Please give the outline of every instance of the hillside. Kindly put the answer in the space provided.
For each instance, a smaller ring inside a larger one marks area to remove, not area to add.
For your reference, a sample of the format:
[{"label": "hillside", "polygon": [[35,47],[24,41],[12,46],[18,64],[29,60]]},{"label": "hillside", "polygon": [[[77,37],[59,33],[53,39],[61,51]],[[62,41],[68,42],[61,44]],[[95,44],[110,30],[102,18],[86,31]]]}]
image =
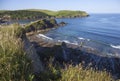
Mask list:
[{"label": "hillside", "polygon": [[0,11],[0,17],[8,17],[8,15],[10,19],[33,19],[45,17],[50,15],[47,14],[42,12],[34,11],[22,10],[18,10],[16,11]]},{"label": "hillside", "polygon": [[5,17],[6,19],[6,17],[10,19],[18,19],[16,20],[23,19],[33,19],[42,18],[55,17],[59,18],[64,17],[85,17],[89,15],[85,12],[83,11],[75,11],[65,10],[57,11],[43,10],[31,9],[27,9],[29,10],[21,10],[11,11],[7,11],[3,10],[5,11],[1,10],[0,13],[0,18],[1,18]]}]

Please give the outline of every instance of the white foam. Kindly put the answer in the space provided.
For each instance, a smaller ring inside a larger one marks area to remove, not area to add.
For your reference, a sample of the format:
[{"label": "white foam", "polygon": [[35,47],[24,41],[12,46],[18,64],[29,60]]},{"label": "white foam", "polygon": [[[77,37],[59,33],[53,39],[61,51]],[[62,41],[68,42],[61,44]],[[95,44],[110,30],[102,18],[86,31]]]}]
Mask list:
[{"label": "white foam", "polygon": [[38,34],[38,37],[43,37],[41,38],[46,39],[53,40],[53,39],[42,34]]},{"label": "white foam", "polygon": [[115,45],[117,46],[113,45],[109,45],[113,48],[120,49],[120,45]]},{"label": "white foam", "polygon": [[63,42],[60,40],[58,40],[58,42]]},{"label": "white foam", "polygon": [[77,41],[76,43],[71,43],[69,44],[78,45]]},{"label": "white foam", "polygon": [[66,43],[71,43],[67,40],[61,40]]},{"label": "white foam", "polygon": [[83,40],[85,40],[85,38],[79,37],[78,38],[78,39]]},{"label": "white foam", "polygon": [[90,39],[87,39],[87,41],[90,41]]},{"label": "white foam", "polygon": [[[84,39],[86,38],[78,37],[79,40],[86,40]],[[90,39],[86,39],[88,41],[90,41]]]},{"label": "white foam", "polygon": [[78,45],[78,43],[76,42],[72,43],[67,40],[58,40],[58,42],[64,42],[68,44]]}]

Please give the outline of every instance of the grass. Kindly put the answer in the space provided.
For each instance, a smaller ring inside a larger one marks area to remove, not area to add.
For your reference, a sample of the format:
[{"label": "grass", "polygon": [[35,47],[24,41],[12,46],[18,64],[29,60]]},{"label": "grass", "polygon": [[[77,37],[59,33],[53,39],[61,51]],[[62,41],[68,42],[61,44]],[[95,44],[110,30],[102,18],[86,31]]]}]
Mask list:
[{"label": "grass", "polygon": [[62,69],[61,74],[62,72],[61,76],[62,74],[62,77],[60,81],[113,81],[112,76],[108,73],[105,71],[97,71],[91,68],[85,69],[83,68],[81,64],[76,66],[75,67],[71,65],[69,65],[66,69]]},{"label": "grass", "polygon": [[44,18],[55,17],[59,18],[66,17],[76,17],[77,16],[84,17],[89,15],[85,12],[83,11],[77,11],[65,10],[55,11],[45,10],[41,10],[37,9],[39,10],[35,9],[28,9],[26,10],[21,10],[9,11],[11,10],[8,11],[4,10],[0,10],[0,16],[1,18],[5,16],[10,16],[11,19],[19,19],[17,20],[22,19],[37,19]]},{"label": "grass", "polygon": [[51,16],[66,16],[64,17],[69,16],[76,16],[81,15],[79,16],[84,16],[89,15],[84,11],[79,11],[65,10],[56,11],[46,10],[41,10],[37,9],[39,10],[35,9],[28,9],[28,11],[36,11],[45,13]]},{"label": "grass", "polygon": [[9,26],[8,26],[0,28],[0,81],[32,81],[33,77],[32,72],[31,74],[31,69],[30,65],[31,61],[26,58],[26,54],[23,49],[23,44],[21,40],[22,39],[18,37],[21,36],[22,33],[18,31],[21,31],[21,28],[17,25],[11,25]]},{"label": "grass", "polygon": [[39,76],[39,77],[38,81],[114,81],[111,74],[104,70],[105,71],[99,71],[89,67],[85,68],[83,68],[83,66],[81,64],[74,66],[70,64],[66,65],[65,64],[65,68],[62,68],[57,65],[53,66],[51,61],[49,62],[47,63],[49,64],[47,64],[45,72],[41,73]]}]

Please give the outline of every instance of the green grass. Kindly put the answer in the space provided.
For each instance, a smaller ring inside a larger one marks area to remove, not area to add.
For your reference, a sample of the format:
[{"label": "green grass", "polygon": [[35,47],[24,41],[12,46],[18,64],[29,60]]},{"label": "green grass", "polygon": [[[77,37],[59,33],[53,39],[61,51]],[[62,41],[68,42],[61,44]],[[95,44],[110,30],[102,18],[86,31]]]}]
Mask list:
[{"label": "green grass", "polygon": [[84,11],[79,11],[65,10],[56,11],[46,10],[42,10],[32,9],[27,10],[30,11],[36,11],[45,13],[51,16],[76,16],[81,15],[79,16],[84,16],[89,15]]},{"label": "green grass", "polygon": [[30,11],[36,11],[45,13],[51,16],[55,16],[57,13],[56,14],[57,11],[46,10],[42,10],[41,8],[41,10],[37,9],[27,9]]},{"label": "green grass", "polygon": [[113,81],[112,76],[108,73],[105,71],[97,71],[91,68],[85,69],[81,66],[83,65],[78,65],[74,67],[71,65],[70,64],[67,68],[62,70],[61,72],[62,74],[61,73],[62,77],[60,80],[61,81]]},{"label": "green grass", "polygon": [[19,35],[23,33],[19,32],[20,30],[21,32],[21,28],[17,25],[9,25],[11,26],[7,26],[0,28],[0,81],[32,81],[33,77],[33,75],[31,73],[31,69],[30,65],[31,61],[26,58],[26,54],[23,49],[23,44],[20,38],[18,37],[22,35]]},{"label": "green grass", "polygon": [[35,19],[42,18],[46,18],[54,16],[59,18],[64,17],[69,17],[82,16],[83,17],[88,15],[86,12],[82,11],[75,11],[67,10],[55,11],[45,10],[30,9],[26,10],[23,10],[9,11],[4,10],[0,11],[0,17],[6,16],[4,15],[10,16],[11,19]]},{"label": "green grass", "polygon": [[57,16],[65,16],[63,17],[72,16],[70,17],[79,16],[87,16],[88,14],[86,12],[82,11],[76,11],[64,10],[60,10],[62,11],[58,11],[56,15]]},{"label": "green grass", "polygon": [[[46,66],[46,68],[45,72],[41,73],[39,76],[39,77],[38,81],[41,81],[39,80],[44,81],[114,81],[114,79],[113,79],[111,74],[104,70],[105,71],[99,71],[89,67],[85,68],[83,68],[83,66],[81,64],[74,66],[70,64],[65,65],[65,68],[62,68],[57,65],[53,66],[51,61],[50,60]],[[117,81],[119,81],[118,79]]]}]

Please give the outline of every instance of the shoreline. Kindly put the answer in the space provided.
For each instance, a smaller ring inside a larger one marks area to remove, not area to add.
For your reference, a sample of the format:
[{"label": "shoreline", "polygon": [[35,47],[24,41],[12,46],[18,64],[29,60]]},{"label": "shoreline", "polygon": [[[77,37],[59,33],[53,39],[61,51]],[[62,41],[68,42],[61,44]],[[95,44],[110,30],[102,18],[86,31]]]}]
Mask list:
[{"label": "shoreline", "polygon": [[[41,45],[39,46],[43,46],[44,48],[44,45],[43,45],[39,43],[45,42],[49,44],[46,46],[46,44],[45,47],[49,47],[53,46],[52,47],[56,45],[62,45],[63,42],[65,42],[68,48],[70,48],[84,51],[90,53],[101,56],[106,57],[115,57],[120,58],[120,56],[114,55],[110,55],[103,53],[98,50],[88,46],[80,45],[72,43],[69,43],[65,41],[61,41],[57,40],[59,41],[54,41],[54,39],[52,40],[50,40],[46,38],[38,36],[40,34],[44,35],[44,34],[53,29],[55,28],[50,29],[52,28],[50,28],[45,30],[40,30],[36,32],[34,32],[26,33],[26,34],[28,38],[31,42],[35,42],[39,44]],[[38,40],[40,41],[37,41]],[[48,46],[49,45],[51,46]]]},{"label": "shoreline", "polygon": [[[30,41],[37,51],[42,60],[45,58],[50,58],[52,53],[52,57],[54,57],[54,62],[55,62],[59,61],[61,64],[61,60],[59,59],[63,59],[62,61],[66,63],[66,62],[70,63],[71,62],[76,65],[80,63],[85,63],[84,67],[89,66],[95,68],[99,70],[104,70],[104,69],[109,72],[114,76],[118,76],[116,75],[119,74],[119,70],[120,66],[119,67],[120,62],[120,58],[116,56],[117,57],[113,56],[103,55],[97,51],[93,49],[89,48],[81,47],[80,46],[66,43],[63,44],[63,42],[48,42],[50,40],[46,40],[36,36],[36,34],[29,36],[27,36]],[[65,53],[66,55],[63,54]],[[45,57],[44,55],[45,53]],[[67,57],[64,57],[65,56]]]},{"label": "shoreline", "polygon": [[[67,63],[71,63],[71,62],[76,65],[78,65],[80,63],[84,63],[83,66],[85,67],[89,66],[94,68],[98,70],[105,70],[113,75],[113,77],[120,77],[118,76],[120,72],[119,73],[120,64],[119,66],[120,62],[120,57],[116,56],[101,54],[101,52],[97,51],[97,50],[90,47],[82,46],[68,43],[64,42],[60,42],[49,39],[44,38],[44,33],[46,33],[51,30],[55,28],[50,28],[45,30],[40,30],[36,32],[34,32],[26,33],[26,35],[29,40],[35,48],[37,51],[37,52],[41,58],[40,59],[44,62],[42,63],[47,62],[43,59],[48,59],[52,56],[54,58],[53,62]],[[38,34],[42,34],[43,37],[38,36]]]}]

